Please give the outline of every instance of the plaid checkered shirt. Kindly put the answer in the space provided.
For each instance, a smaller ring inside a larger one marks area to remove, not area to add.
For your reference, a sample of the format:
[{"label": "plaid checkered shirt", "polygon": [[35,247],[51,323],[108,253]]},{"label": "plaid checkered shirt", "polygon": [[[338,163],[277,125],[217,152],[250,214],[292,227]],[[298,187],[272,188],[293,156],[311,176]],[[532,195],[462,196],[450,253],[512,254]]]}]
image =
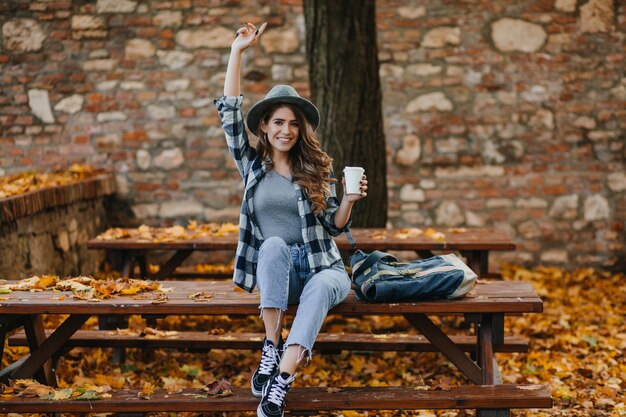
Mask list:
[{"label": "plaid checkered shirt", "polygon": [[[244,184],[244,191],[240,213],[238,243],[235,260],[234,283],[247,291],[252,292],[256,285],[256,269],[260,247],[264,239],[255,218],[254,205],[254,187],[267,172],[266,166],[248,140],[248,136],[244,127],[244,118],[242,110],[243,96],[225,96],[214,100],[224,130],[229,151],[235,162]],[[330,182],[330,194],[326,201],[328,208],[318,214],[314,214],[304,191],[298,184],[293,183],[298,205],[303,239],[308,256],[308,262],[311,272],[319,272],[341,261],[340,253],[332,237],[346,231],[349,241],[353,243],[349,228],[351,220],[342,228],[337,228],[333,220],[339,206],[334,183]]]}]

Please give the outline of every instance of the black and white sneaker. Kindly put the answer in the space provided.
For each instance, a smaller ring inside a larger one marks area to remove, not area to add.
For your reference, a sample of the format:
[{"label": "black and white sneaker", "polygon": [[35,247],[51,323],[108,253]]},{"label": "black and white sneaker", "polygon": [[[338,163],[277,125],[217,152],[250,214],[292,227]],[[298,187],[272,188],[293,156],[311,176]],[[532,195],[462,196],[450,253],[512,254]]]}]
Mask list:
[{"label": "black and white sneaker", "polygon": [[264,386],[263,391],[263,397],[257,409],[257,417],[283,417],[284,413],[285,403],[284,399],[292,384],[294,377],[286,372],[279,373],[275,374],[270,380],[269,383]]},{"label": "black and white sneaker", "polygon": [[273,342],[265,337],[263,344],[261,361],[259,366],[253,375],[251,381],[251,388],[252,394],[256,397],[261,397],[263,388],[278,369],[283,347],[283,341],[281,337],[278,347],[275,347]]}]

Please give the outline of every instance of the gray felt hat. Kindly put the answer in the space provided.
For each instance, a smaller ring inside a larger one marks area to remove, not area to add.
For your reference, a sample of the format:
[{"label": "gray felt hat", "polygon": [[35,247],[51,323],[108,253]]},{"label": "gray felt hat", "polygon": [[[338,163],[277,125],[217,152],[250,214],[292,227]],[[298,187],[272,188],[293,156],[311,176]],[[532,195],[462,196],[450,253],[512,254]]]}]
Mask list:
[{"label": "gray felt hat", "polygon": [[261,118],[274,103],[289,103],[295,105],[301,110],[308,121],[312,126],[313,130],[317,129],[320,119],[320,115],[318,110],[314,104],[308,100],[301,97],[294,88],[288,85],[276,85],[268,92],[264,99],[254,104],[248,113],[247,118],[247,125],[250,131],[257,133],[258,131]]}]

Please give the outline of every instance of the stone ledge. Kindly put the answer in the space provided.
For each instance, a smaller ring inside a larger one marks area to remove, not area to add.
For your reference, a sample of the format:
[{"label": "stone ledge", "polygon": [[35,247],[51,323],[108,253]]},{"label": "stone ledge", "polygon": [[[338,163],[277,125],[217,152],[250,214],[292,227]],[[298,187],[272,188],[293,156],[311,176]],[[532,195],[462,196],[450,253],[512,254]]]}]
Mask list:
[{"label": "stone ledge", "polygon": [[0,225],[6,224],[17,220],[54,207],[64,206],[80,200],[86,200],[114,194],[116,190],[114,177],[110,174],[102,174],[91,178],[85,179],[73,184],[39,189],[22,194],[2,199],[0,199]]}]

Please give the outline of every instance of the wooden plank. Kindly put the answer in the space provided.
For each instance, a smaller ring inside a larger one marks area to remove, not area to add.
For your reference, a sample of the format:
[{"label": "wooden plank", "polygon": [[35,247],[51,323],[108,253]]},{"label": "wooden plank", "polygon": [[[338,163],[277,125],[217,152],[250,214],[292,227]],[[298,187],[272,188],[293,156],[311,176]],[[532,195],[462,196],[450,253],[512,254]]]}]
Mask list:
[{"label": "wooden plank", "polygon": [[[551,408],[552,398],[545,386],[510,385],[484,386],[468,385],[445,391],[431,391],[417,390],[413,387],[342,387],[339,392],[331,393],[325,387],[294,387],[287,396],[286,409],[293,411],[379,410],[416,409],[466,409]],[[188,411],[192,412],[251,411],[256,410],[259,400],[251,395],[249,388],[234,388],[232,396],[220,398],[197,398],[203,391],[196,389],[186,389],[179,393],[169,393],[162,389],[156,389],[150,400],[137,399],[137,390],[112,390],[112,398],[92,401],[71,401],[67,400],[53,401],[30,398],[14,397],[0,402],[0,412],[6,413],[13,412],[31,413],[52,412],[63,412],[72,413]]]},{"label": "wooden plank", "polygon": [[186,240],[180,240],[172,242],[151,242],[139,241],[127,238],[111,240],[104,240],[92,239],[87,242],[87,249],[93,249],[116,250],[147,250],[151,251],[158,250],[167,250],[171,251],[182,250],[193,250],[206,251],[223,250],[234,251],[237,246],[237,235],[233,234],[234,235],[206,238],[198,238]]},{"label": "wooden plank", "polygon": [[[434,229],[445,234],[445,241],[438,241],[424,235],[403,239],[395,236],[402,229],[367,228],[359,229],[350,229],[357,244],[357,249],[368,251],[375,250],[400,250],[423,251],[441,250],[446,251],[507,251],[515,249],[515,245],[504,232],[491,228],[481,228],[469,229],[464,233],[452,233],[450,229],[442,228]],[[235,250],[237,246],[237,234],[233,234],[226,236],[197,238],[172,242],[143,242],[131,239],[102,240],[94,239],[89,240],[86,246],[90,249],[131,250]],[[334,239],[341,250],[353,250],[346,237],[344,233]],[[384,238],[374,238],[373,236],[384,236]]]},{"label": "wooden plank", "polygon": [[[258,293],[250,294],[236,290],[232,283],[222,280],[190,281],[162,281],[163,287],[172,288],[171,292],[167,293],[168,301],[162,304],[152,304],[153,300],[134,296],[121,296],[103,300],[97,303],[72,298],[70,293],[32,292],[15,292],[10,295],[8,300],[0,300],[0,314],[112,314],[117,315],[140,314],[186,314],[197,315],[247,314],[258,315]],[[531,283],[522,281],[495,281],[491,283],[480,283],[465,297],[455,300],[440,300],[391,303],[374,303],[358,300],[352,292],[345,301],[333,309],[333,313],[358,316],[372,314],[394,314],[417,313],[440,315],[471,313],[526,313],[542,311],[542,301],[532,287]],[[198,302],[189,299],[190,295],[199,291],[205,291],[213,295],[208,301]],[[288,308],[292,314],[298,307],[294,305]],[[58,295],[65,295],[65,299],[59,300]],[[153,298],[157,294],[147,294]]]},{"label": "wooden plank", "polygon": [[[409,250],[497,250],[514,250],[515,246],[508,235],[499,229],[491,228],[469,228],[463,233],[454,233],[452,228],[434,228],[434,231],[445,234],[444,241],[436,241],[430,237],[423,235],[402,239],[395,236],[403,229],[361,228],[350,229],[357,244],[357,248],[363,250],[386,249]],[[349,246],[345,235],[341,235],[335,239],[340,248]]]},{"label": "wooden plank", "polygon": [[[65,344],[65,348],[82,347],[158,348],[187,349],[247,349],[254,350],[258,349],[265,335],[261,333],[226,333],[219,335],[191,331],[183,332],[164,338],[156,338],[124,335],[114,331],[90,330],[80,330]],[[394,334],[377,335],[352,333],[320,333],[315,343],[314,350],[319,352],[343,350],[360,351],[439,351],[422,335]],[[513,336],[505,338],[504,344],[494,346],[494,351],[501,352],[528,352],[528,342],[522,337]],[[455,335],[449,337],[462,351],[473,352],[476,348],[476,336]],[[23,346],[27,343],[24,332],[19,332],[9,337],[9,346]],[[49,329],[48,334],[53,333]]]}]

